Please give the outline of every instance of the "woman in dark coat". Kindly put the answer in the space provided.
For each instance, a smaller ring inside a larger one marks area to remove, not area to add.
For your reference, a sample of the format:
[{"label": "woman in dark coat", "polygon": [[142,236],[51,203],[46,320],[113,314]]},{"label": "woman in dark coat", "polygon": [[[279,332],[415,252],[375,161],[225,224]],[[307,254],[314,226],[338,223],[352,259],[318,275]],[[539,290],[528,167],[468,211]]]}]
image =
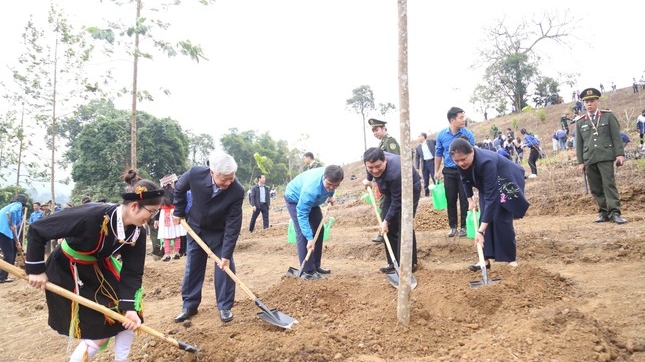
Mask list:
[{"label": "woman in dark coat", "polygon": [[[90,203],[62,210],[31,225],[29,229],[26,269],[31,286],[43,289],[48,281],[122,314],[131,321],[120,324],[107,316],[47,290],[46,297],[49,311],[48,324],[58,333],[82,340],[70,357],[70,361],[80,361],[92,358],[107,342],[109,338],[115,336],[115,361],[126,361],[134,336],[134,332],[143,322],[141,303],[141,288],[146,250],[146,232],[142,226],[158,213],[164,192],[150,180],[140,180],[134,185],[133,192],[123,193],[123,204],[98,204]],[[53,252],[45,263],[44,258],[45,244],[52,239],[65,239]]]},{"label": "woman in dark coat", "polygon": [[[480,218],[481,222],[475,236],[475,242],[483,246],[484,258],[497,261],[508,262],[510,266],[517,266],[515,233],[513,225],[513,219],[523,217],[529,205],[524,196],[524,169],[510,160],[494,152],[481,149],[474,149],[470,143],[462,139],[456,139],[450,145],[450,154],[453,160],[457,165],[468,200],[470,210],[475,210],[476,206],[473,199],[473,187],[477,188],[479,193]],[[479,269],[477,265],[473,265],[469,268],[475,271]]]}]

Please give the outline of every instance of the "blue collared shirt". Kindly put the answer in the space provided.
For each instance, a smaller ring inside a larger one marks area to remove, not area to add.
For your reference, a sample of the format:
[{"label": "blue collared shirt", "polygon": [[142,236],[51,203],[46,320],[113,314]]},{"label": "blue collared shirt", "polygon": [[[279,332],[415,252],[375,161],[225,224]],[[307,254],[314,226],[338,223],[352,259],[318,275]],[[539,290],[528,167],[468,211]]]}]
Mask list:
[{"label": "blue collared shirt", "polygon": [[436,148],[435,155],[443,158],[444,167],[449,168],[456,168],[457,166],[454,162],[450,156],[449,149],[450,143],[454,140],[458,138],[463,135],[466,136],[471,144],[474,145],[475,141],[473,133],[466,128],[462,128],[454,134],[450,131],[450,127],[449,127],[439,132],[437,136],[436,144]]},{"label": "blue collared shirt", "polygon": [[17,230],[19,227],[19,225],[22,221],[23,205],[19,202],[13,202],[0,209],[0,232],[6,236],[11,240],[14,239],[12,231],[6,214],[9,213],[12,221],[10,225],[15,225]]},{"label": "blue collared shirt", "polygon": [[309,215],[313,207],[323,204],[328,198],[333,196],[336,191],[327,191],[323,185],[325,167],[320,167],[305,171],[294,178],[287,186],[285,190],[285,199],[291,203],[296,203],[297,217],[300,228],[303,235],[307,240],[313,240],[314,234],[309,223]]},{"label": "blue collared shirt", "polygon": [[29,220],[29,224],[30,224],[38,220],[42,217],[43,211],[41,210],[37,210],[39,211],[35,211],[30,215]]}]

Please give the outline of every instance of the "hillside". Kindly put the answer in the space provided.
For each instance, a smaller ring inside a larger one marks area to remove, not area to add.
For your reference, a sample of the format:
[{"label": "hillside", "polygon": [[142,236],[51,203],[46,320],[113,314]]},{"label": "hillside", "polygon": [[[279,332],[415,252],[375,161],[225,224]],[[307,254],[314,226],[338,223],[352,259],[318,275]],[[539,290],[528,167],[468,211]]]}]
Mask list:
[{"label": "hillside", "polygon": [[[476,141],[482,141],[485,136],[490,134],[490,129],[494,124],[501,132],[510,127],[517,133],[521,128],[525,128],[530,132],[536,134],[542,142],[545,152],[551,150],[551,136],[559,127],[559,121],[564,112],[568,112],[570,118],[574,118],[572,108],[576,102],[570,102],[542,108],[537,108],[530,111],[517,113],[494,118],[481,122],[471,123],[468,128],[475,133]],[[610,109],[620,121],[622,130],[627,133],[632,141],[630,148],[634,148],[638,137],[635,127],[635,122],[637,117],[645,107],[645,92],[633,93],[632,87],[617,89],[616,93],[607,92],[603,94],[600,105],[602,109]],[[546,116],[544,122],[540,121],[538,116],[539,112],[544,112]],[[516,127],[512,126],[515,120],[519,121]],[[571,100],[570,95],[564,99]]]}]

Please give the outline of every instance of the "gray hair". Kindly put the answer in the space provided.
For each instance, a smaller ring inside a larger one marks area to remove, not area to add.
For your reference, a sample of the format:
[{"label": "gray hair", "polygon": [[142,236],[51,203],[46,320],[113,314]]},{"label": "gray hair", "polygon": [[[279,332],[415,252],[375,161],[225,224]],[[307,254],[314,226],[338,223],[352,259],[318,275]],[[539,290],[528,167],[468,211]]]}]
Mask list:
[{"label": "gray hair", "polygon": [[237,171],[238,166],[236,162],[233,157],[225,153],[212,153],[209,157],[209,166],[212,171],[216,174],[222,174],[226,175],[234,173]]}]

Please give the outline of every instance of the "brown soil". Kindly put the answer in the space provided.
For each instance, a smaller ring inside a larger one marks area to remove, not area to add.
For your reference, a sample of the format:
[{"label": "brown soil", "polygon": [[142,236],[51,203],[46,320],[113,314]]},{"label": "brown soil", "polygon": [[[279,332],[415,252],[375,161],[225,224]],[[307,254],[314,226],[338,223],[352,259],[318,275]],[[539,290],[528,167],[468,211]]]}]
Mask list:
[{"label": "brown soil", "polygon": [[[570,165],[544,162],[540,167],[540,178],[527,182],[526,194],[532,203],[528,216],[516,222],[519,268],[513,269],[502,263],[493,263],[490,277],[501,278],[501,282],[473,289],[468,282],[482,280],[481,272],[469,272],[465,266],[477,260],[471,239],[446,237],[447,223],[445,211],[433,211],[430,198],[422,199],[416,219],[420,268],[415,274],[419,286],[411,292],[409,325],[397,321],[398,293],[377,269],[385,264],[384,247],[369,240],[377,233],[373,211],[361,198],[361,167],[357,164],[347,166],[346,171],[359,177],[346,180],[338,190],[339,202],[329,212],[336,219],[324,250],[323,265],[333,271],[326,280],[310,281],[284,276],[289,267],[299,268],[294,245],[287,243],[288,216],[278,197],[271,214],[272,228],[251,233],[243,231],[235,253],[239,279],[267,305],[299,320],[291,330],[280,329],[255,317],[261,311],[238,286],[233,322],[220,323],[214,301],[212,262],[207,273],[202,306],[189,323],[174,323],[173,318],[181,309],[180,287],[185,259],[162,262],[148,257],[144,279],[146,324],[167,336],[197,347],[197,353],[188,353],[146,333],[137,334],[130,361],[503,361],[645,361],[645,284],[643,220],[645,182],[636,163],[622,167],[617,176],[627,225],[594,224],[595,208],[590,195],[586,196],[580,175]],[[47,311],[43,294],[21,281],[0,285],[0,312],[5,317],[0,325],[0,361],[66,361],[68,339],[53,332],[47,325]],[[95,360],[113,361],[112,346]]]}]

